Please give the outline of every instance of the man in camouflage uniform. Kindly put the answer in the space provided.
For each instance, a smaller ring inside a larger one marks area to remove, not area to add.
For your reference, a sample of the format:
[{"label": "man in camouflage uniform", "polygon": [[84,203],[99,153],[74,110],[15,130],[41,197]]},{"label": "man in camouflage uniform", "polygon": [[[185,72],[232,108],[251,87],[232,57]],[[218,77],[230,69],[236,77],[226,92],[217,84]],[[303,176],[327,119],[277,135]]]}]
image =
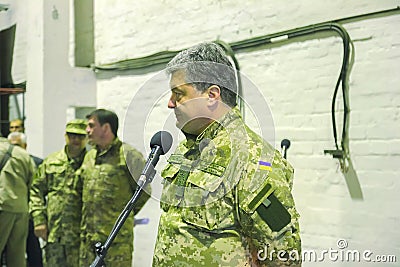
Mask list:
[{"label": "man in camouflage uniform", "polygon": [[167,73],[171,74],[170,85],[172,93],[168,105],[174,111],[177,120],[176,124],[187,137],[178,147],[168,160],[168,164],[162,173],[164,185],[161,201],[161,207],[164,211],[160,219],[158,234],[152,266],[300,266],[301,243],[299,233],[298,214],[291,194],[293,174],[293,169],[272,146],[244,124],[236,104],[236,92],[235,73],[223,51],[217,44],[205,43],[193,47],[178,54],[167,66]]},{"label": "man in camouflage uniform", "polygon": [[28,232],[28,222],[29,218],[28,207],[28,194],[34,170],[34,164],[29,155],[25,150],[17,146],[11,146],[6,138],[0,137],[0,163],[8,153],[8,160],[3,162],[4,164],[0,171],[0,252],[2,252],[7,245],[6,252],[7,266],[17,266],[26,267],[26,262],[25,255],[26,243]]},{"label": "man in camouflage uniform", "polygon": [[76,171],[81,165],[86,152],[86,145],[87,141],[86,132],[86,121],[81,119],[75,119],[67,123],[65,136],[66,144],[63,150],[50,154],[39,167],[35,175],[30,193],[30,211],[33,218],[35,234],[47,242],[45,249],[46,266],[58,266],[79,267],[79,261],[80,226],[82,203],[82,186],[76,176]]},{"label": "man in camouflage uniform", "polygon": [[[95,147],[86,155],[80,171],[80,176],[83,182],[83,205],[82,216],[80,266],[88,266],[94,261],[96,256],[94,246],[98,242],[104,244],[113,227],[119,215],[131,198],[137,187],[136,181],[139,177],[144,166],[144,159],[141,153],[127,144],[121,142],[117,136],[118,124],[118,117],[114,112],[103,109],[97,109],[87,116],[88,122],[87,132],[90,144]],[[150,196],[144,192],[136,203],[132,214],[128,217],[112,244],[105,258],[105,266],[121,267],[132,266],[134,214],[139,211]],[[150,194],[149,187],[146,191]]]}]

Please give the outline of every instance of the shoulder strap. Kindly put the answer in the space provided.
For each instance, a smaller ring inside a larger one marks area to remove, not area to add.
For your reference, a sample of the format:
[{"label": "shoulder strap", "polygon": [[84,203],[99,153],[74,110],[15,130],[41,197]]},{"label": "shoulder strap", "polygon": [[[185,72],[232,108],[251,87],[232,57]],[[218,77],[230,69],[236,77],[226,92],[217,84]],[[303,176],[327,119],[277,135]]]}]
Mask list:
[{"label": "shoulder strap", "polygon": [[15,145],[10,144],[7,151],[4,155],[2,159],[1,158],[0,167],[0,171],[1,171],[9,159],[11,157],[14,146]]}]

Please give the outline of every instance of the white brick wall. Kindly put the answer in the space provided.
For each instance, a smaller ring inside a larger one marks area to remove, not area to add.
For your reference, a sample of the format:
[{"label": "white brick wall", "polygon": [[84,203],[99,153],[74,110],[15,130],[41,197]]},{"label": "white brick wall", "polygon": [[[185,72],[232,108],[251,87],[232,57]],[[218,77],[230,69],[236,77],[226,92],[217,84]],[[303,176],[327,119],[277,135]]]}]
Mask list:
[{"label": "white brick wall", "polygon": [[[342,61],[342,44],[340,38],[334,36],[317,39],[311,36],[280,46],[236,55],[243,72],[263,93],[274,117],[277,147],[284,137],[293,141],[287,157],[295,168],[294,196],[301,216],[301,231],[304,249],[316,249],[318,254],[325,249],[337,249],[336,242],[339,238],[345,238],[351,250],[369,249],[376,254],[395,254],[400,262],[399,200],[400,142],[399,104],[400,96],[399,84],[400,34],[398,28],[400,17],[398,13],[374,18],[367,18],[343,24],[354,42],[354,64],[351,71],[349,84],[351,113],[349,130],[351,159],[363,192],[364,200],[351,200],[344,176],[338,168],[338,161],[323,153],[324,149],[334,149],[330,110],[332,95]],[[179,50],[201,41],[210,41],[219,38],[227,43],[335,19],[392,8],[398,5],[399,1],[334,1],[326,2],[307,0],[299,2],[287,1],[176,1],[166,3],[162,1],[98,1],[95,6],[95,25],[96,63],[100,64],[147,55],[164,50]],[[129,71],[122,73],[114,72],[110,75],[98,75],[97,86],[98,106],[116,110],[123,123],[126,111],[132,99],[144,82],[157,73],[138,74]],[[135,266],[150,266],[159,213],[157,201],[151,201],[137,217],[150,217],[150,225],[137,227],[135,243]],[[145,141],[140,140],[135,144],[146,154],[149,137],[161,127],[169,112],[165,102],[156,107],[144,133]],[[137,102],[144,107],[154,105],[151,94],[160,94],[168,89],[154,87]],[[363,263],[340,262],[338,266],[363,266]],[[140,114],[129,114],[126,121],[134,121],[140,118]],[[305,263],[304,266],[325,265],[332,263],[328,258],[324,263]],[[341,116],[338,120],[339,138],[341,131]],[[340,94],[338,108],[343,108]],[[252,95],[248,95],[244,94],[250,102]],[[133,127],[131,133],[141,130]]]}]

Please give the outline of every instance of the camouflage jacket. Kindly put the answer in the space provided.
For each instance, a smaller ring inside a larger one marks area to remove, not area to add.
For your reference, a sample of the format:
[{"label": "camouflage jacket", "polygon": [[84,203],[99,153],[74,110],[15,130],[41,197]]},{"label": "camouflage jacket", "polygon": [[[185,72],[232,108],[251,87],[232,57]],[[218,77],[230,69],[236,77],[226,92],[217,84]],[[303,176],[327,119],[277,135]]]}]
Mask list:
[{"label": "camouflage jacket", "polygon": [[[0,212],[4,211],[20,213],[28,213],[28,193],[34,170],[34,166],[28,153],[23,149],[17,146],[14,146],[10,157],[0,172]],[[7,139],[0,137],[0,160],[2,159],[5,153],[7,153],[9,147],[9,143]]]},{"label": "camouflage jacket", "polygon": [[[164,185],[161,201],[161,206],[164,211],[160,219],[159,229],[153,261],[153,266],[249,266],[253,264],[260,266],[292,266],[300,263],[292,254],[292,262],[286,255],[286,261],[277,259],[276,256],[263,258],[272,250],[284,250],[290,253],[292,249],[300,253],[300,242],[298,216],[291,193],[293,173],[293,169],[273,147],[252,131],[242,122],[239,110],[235,108],[224,116],[219,122],[214,122],[196,138],[189,138],[180,144],[174,154],[168,159],[169,163],[163,171]],[[282,227],[280,221],[282,216],[286,221]],[[283,205],[283,210],[275,207]]]},{"label": "camouflage jacket", "polygon": [[30,210],[35,226],[42,224],[46,224],[48,229],[48,242],[52,243],[55,242],[62,244],[75,244],[79,243],[79,235],[82,201],[81,202],[82,186],[76,176],[76,170],[80,167],[87,149],[83,150],[80,156],[71,160],[66,151],[66,146],[62,151],[55,152],[46,157],[35,173],[34,178],[30,192]]},{"label": "camouflage jacket", "polygon": [[[104,242],[110,233],[115,222],[122,211],[132,196],[137,186],[135,179],[138,179],[144,166],[145,161],[141,153],[130,146],[121,142],[117,137],[107,150],[101,151],[97,148],[91,150],[87,154],[80,170],[80,176],[83,181],[83,203],[81,231],[82,239],[81,250],[93,250],[93,244],[99,241]],[[143,193],[134,206],[133,213],[128,217],[116,238],[114,244],[118,243],[131,244],[133,241],[133,234],[134,214],[140,210],[148,199],[150,192],[147,190],[148,194]],[[82,257],[86,257],[85,252]]]}]

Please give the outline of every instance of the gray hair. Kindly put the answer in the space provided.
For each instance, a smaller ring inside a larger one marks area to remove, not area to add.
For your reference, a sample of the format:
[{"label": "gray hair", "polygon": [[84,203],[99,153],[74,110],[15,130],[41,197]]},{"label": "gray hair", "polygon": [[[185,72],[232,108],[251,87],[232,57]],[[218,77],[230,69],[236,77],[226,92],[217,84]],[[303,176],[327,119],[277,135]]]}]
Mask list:
[{"label": "gray hair", "polygon": [[166,69],[167,74],[172,74],[177,71],[183,70],[185,74],[185,82],[193,84],[197,90],[203,92],[212,85],[218,85],[221,89],[221,97],[223,102],[232,107],[236,106],[237,91],[235,71],[232,65],[224,51],[218,44],[212,43],[201,43],[197,45],[182,51],[179,53],[167,64]]},{"label": "gray hair", "polygon": [[15,140],[20,139],[21,143],[21,145],[26,145],[27,143],[27,137],[24,133],[20,132],[12,132],[8,135],[8,139],[10,142]]}]

